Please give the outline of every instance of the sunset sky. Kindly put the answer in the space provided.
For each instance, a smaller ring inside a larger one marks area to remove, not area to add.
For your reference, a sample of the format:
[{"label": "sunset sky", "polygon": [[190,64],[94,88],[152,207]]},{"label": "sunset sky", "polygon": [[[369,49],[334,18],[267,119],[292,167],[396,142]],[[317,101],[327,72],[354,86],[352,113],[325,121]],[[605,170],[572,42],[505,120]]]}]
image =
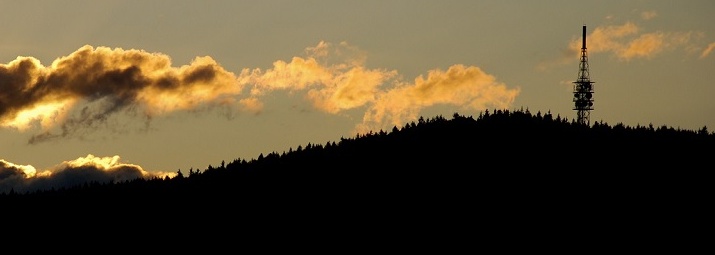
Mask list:
[{"label": "sunset sky", "polygon": [[577,79],[582,26],[587,25],[590,77],[594,84],[594,108],[589,119],[610,124],[667,126],[682,129],[715,131],[715,0],[666,1],[646,0],[588,1],[472,1],[369,0],[359,1],[187,1],[181,0],[49,1],[0,1],[0,193],[10,189],[25,190],[88,178],[122,180],[205,168],[238,159],[256,159],[261,153],[282,152],[310,143],[323,144],[370,131],[389,130],[394,126],[440,115],[450,118],[455,113],[476,116],[488,109],[526,109],[573,119],[573,82]]}]

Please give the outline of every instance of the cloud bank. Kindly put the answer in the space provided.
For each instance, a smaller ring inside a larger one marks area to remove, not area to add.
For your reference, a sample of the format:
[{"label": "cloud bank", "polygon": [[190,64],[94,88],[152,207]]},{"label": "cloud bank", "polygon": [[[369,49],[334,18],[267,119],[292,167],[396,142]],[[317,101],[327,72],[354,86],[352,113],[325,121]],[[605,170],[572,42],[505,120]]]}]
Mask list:
[{"label": "cloud bank", "polygon": [[35,168],[29,165],[19,165],[0,159],[0,193],[8,193],[12,191],[19,193],[32,192],[39,190],[46,190],[52,188],[67,188],[76,186],[91,182],[104,183],[129,181],[140,178],[165,177],[173,177],[176,173],[150,173],[143,170],[140,166],[126,163],[120,163],[120,156],[106,157],[98,157],[90,154],[85,157],[80,157],[74,160],[65,161],[55,166],[51,169],[38,173]]},{"label": "cloud bank", "polygon": [[321,41],[315,46],[306,48],[305,56],[294,57],[289,61],[277,60],[269,69],[243,68],[238,74],[228,71],[209,56],[196,57],[190,64],[176,67],[172,65],[170,57],[163,54],[131,49],[85,46],[66,56],[58,58],[46,67],[33,57],[19,57],[7,64],[0,64],[0,114],[0,127],[16,129],[21,132],[34,131],[28,143],[36,143],[106,129],[106,122],[114,116],[122,113],[139,118],[147,123],[155,117],[177,111],[191,111],[198,108],[222,106],[240,112],[260,113],[265,104],[263,98],[272,92],[280,90],[299,94],[317,110],[332,114],[340,114],[347,110],[364,107],[363,123],[356,124],[355,132],[366,132],[370,130],[387,129],[416,119],[422,109],[438,104],[453,105],[467,110],[479,111],[492,107],[508,107],[519,93],[519,88],[510,88],[479,68],[472,66],[454,65],[445,70],[429,70],[426,78],[419,76],[412,82],[403,81],[396,70],[372,69],[365,66],[366,58],[364,52],[344,42],[336,44]]}]

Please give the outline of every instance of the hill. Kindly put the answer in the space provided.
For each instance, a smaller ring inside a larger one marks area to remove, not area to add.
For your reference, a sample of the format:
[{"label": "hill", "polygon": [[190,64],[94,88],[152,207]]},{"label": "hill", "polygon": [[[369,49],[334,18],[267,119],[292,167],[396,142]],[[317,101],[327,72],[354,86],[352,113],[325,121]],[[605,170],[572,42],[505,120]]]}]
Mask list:
[{"label": "hill", "polygon": [[445,225],[471,224],[491,219],[506,227],[548,228],[550,223],[565,228],[570,220],[593,227],[631,220],[631,224],[648,227],[650,222],[675,213],[692,212],[697,215],[708,195],[715,135],[704,128],[698,131],[674,129],[667,127],[611,125],[597,122],[590,126],[575,123],[549,113],[498,110],[485,112],[476,117],[455,114],[449,119],[439,116],[410,123],[390,130],[364,134],[320,144],[308,144],[282,153],[272,152],[249,160],[240,158],[168,179],[140,179],[119,183],[88,183],[82,186],[24,193],[0,194],[0,204],[8,208],[39,211],[60,208],[64,210],[100,210],[104,212],[141,210],[145,212],[200,212],[238,219],[270,219],[285,223],[292,220],[328,223],[350,221],[349,226],[390,222],[396,226],[412,228],[418,223],[429,229]]}]

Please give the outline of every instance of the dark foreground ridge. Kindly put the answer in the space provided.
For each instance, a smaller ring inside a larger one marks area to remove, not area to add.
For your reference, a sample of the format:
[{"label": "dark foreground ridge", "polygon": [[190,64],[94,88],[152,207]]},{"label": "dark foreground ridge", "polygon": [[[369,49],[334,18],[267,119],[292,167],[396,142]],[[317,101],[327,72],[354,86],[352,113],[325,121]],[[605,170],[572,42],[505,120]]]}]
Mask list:
[{"label": "dark foreground ridge", "polygon": [[535,217],[576,217],[582,213],[607,215],[596,220],[602,221],[616,217],[631,217],[629,210],[634,208],[691,209],[701,205],[709,185],[715,136],[704,129],[697,131],[675,129],[667,127],[611,125],[597,122],[590,127],[550,114],[497,110],[485,112],[476,117],[455,114],[449,119],[439,116],[410,123],[390,130],[364,134],[320,144],[308,144],[282,153],[272,152],[252,160],[238,159],[169,179],[140,179],[119,183],[88,183],[82,186],[24,193],[0,194],[0,203],[7,208],[93,208],[153,211],[199,210],[205,213],[219,212],[231,215],[283,215],[321,217],[345,217],[358,215],[357,221],[379,218],[407,221],[438,217],[447,224],[451,221],[478,214],[511,218],[511,224]]}]

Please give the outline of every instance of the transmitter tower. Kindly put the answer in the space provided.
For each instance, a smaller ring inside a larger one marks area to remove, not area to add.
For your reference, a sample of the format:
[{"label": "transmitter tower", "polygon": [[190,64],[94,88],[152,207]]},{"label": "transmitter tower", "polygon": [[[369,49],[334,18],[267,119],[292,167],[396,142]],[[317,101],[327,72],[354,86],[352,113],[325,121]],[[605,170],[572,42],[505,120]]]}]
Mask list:
[{"label": "transmitter tower", "polygon": [[586,25],[583,25],[582,38],[582,47],[580,53],[580,58],[579,71],[577,80],[573,82],[574,84],[573,97],[574,106],[573,110],[577,111],[577,122],[586,125],[590,125],[590,111],[593,110],[593,83],[590,79],[589,74],[589,70],[588,57],[586,43]]}]

